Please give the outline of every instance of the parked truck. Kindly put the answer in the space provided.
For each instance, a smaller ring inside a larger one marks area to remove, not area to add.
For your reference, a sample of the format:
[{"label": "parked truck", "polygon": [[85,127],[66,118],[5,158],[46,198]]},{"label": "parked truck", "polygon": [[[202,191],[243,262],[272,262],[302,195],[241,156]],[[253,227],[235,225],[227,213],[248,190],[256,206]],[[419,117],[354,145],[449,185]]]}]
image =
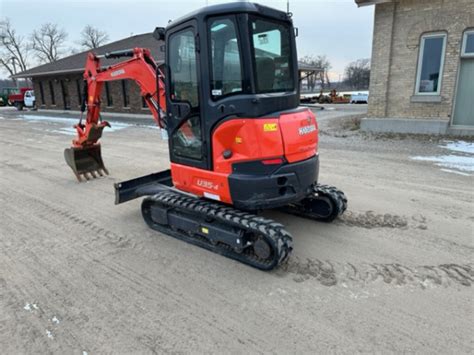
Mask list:
[{"label": "parked truck", "polygon": [[354,94],[351,97],[351,103],[354,104],[368,104],[369,93],[362,93],[358,92],[360,93]]},{"label": "parked truck", "polygon": [[24,107],[33,108],[34,108],[36,104],[34,92],[32,88],[21,88],[19,93],[15,93],[8,96],[8,101],[9,101],[11,105],[15,106],[19,111],[23,110]]},{"label": "parked truck", "polygon": [[17,93],[20,93],[20,90],[18,88],[14,87],[4,87],[6,88],[2,88],[0,92],[0,106],[11,106],[11,104],[8,99],[10,95]]}]

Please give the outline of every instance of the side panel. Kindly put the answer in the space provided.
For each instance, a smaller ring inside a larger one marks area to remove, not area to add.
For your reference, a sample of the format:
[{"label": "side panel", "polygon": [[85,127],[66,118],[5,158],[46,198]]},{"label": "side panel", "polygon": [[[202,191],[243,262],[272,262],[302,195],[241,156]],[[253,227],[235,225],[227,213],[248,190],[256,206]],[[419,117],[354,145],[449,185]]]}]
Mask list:
[{"label": "side panel", "polygon": [[318,145],[318,127],[315,116],[309,109],[301,112],[282,114],[279,121],[282,135],[286,160],[291,163],[308,159],[317,153]]},{"label": "side panel", "polygon": [[[214,131],[212,149],[213,153],[214,171],[210,171],[175,163],[171,164],[173,184],[180,190],[228,203],[232,203],[228,179],[232,171],[232,164],[241,162],[283,157],[284,151],[281,132],[278,118],[269,118],[265,119],[234,119],[224,122]],[[231,152],[231,156],[226,156],[227,152]]]},{"label": "side panel", "polygon": [[[213,138],[213,147],[212,145],[214,168],[216,172],[230,174],[232,171],[232,164],[245,161],[282,157],[284,154],[282,137],[278,118],[268,118],[266,119],[234,119],[224,122],[214,131]],[[226,156],[230,151],[231,157]]]},{"label": "side panel", "polygon": [[232,204],[228,181],[228,174],[224,173],[219,173],[202,169],[192,167],[175,163],[171,163],[172,178],[174,186],[180,190],[200,196],[226,203]]}]

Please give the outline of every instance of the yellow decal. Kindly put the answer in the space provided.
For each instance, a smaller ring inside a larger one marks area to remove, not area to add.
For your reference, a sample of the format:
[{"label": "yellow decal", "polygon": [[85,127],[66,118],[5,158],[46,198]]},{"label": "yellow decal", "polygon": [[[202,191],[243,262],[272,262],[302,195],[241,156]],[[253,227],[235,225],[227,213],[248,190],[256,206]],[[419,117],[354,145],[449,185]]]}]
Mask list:
[{"label": "yellow decal", "polygon": [[273,132],[278,130],[278,128],[277,123],[265,123],[263,128],[264,130],[264,132]]},{"label": "yellow decal", "polygon": [[207,234],[209,234],[209,229],[204,227],[201,228],[202,233]]},{"label": "yellow decal", "polygon": [[243,141],[241,137],[235,137],[235,143],[237,144],[241,144]]}]

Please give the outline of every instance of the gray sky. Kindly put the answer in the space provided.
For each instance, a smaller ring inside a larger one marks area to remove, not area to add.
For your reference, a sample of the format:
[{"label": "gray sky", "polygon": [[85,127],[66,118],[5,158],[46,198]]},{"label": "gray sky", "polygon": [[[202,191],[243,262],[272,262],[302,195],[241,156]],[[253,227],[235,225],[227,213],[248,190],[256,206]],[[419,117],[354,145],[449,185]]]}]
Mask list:
[{"label": "gray sky", "polygon": [[[34,29],[47,22],[57,23],[69,33],[67,47],[74,47],[80,32],[86,24],[90,24],[107,32],[112,41],[134,34],[150,32],[157,26],[165,26],[168,22],[204,5],[231,2],[226,0],[68,0],[0,0],[0,18],[8,17],[21,35],[29,35]],[[333,66],[331,76],[333,80],[339,78],[348,63],[357,59],[370,57],[373,25],[373,7],[357,8],[353,0],[290,0],[290,9],[293,13],[295,25],[299,28],[298,47],[298,56],[327,54]],[[256,2],[284,10],[286,10],[286,0],[261,0]],[[1,76],[6,76],[2,71]]]}]

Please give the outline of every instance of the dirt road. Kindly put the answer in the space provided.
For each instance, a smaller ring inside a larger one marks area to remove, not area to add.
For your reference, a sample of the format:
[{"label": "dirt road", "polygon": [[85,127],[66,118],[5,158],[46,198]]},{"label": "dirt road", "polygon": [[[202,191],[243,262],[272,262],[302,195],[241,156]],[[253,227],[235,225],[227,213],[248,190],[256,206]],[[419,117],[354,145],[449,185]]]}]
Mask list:
[{"label": "dirt road", "polygon": [[[168,168],[167,147],[160,139],[157,129],[118,124],[115,131],[106,133],[102,142],[104,159],[111,173],[109,177],[79,184],[63,160],[63,149],[69,145],[71,122],[66,119],[24,116],[0,110],[0,334],[0,347],[4,354],[29,353],[277,353],[378,352],[473,353],[474,316],[473,173],[469,170],[471,154],[452,142],[410,139],[374,139],[351,131],[345,135],[321,134],[321,181],[338,186],[346,192],[350,200],[349,210],[343,218],[330,226],[270,211],[266,215],[285,224],[294,237],[294,251],[288,263],[275,272],[261,272],[150,230],[145,225],[139,212],[140,200],[119,206],[114,205],[113,183]],[[443,156],[456,156],[459,164],[443,165]]]}]

